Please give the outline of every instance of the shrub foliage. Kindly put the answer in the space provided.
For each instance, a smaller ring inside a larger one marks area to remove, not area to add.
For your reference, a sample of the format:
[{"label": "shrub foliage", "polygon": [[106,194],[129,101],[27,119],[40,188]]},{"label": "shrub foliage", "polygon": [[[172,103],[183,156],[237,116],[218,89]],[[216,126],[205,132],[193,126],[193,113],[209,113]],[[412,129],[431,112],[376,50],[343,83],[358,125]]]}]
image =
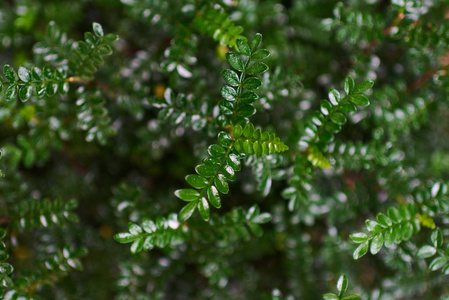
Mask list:
[{"label": "shrub foliage", "polygon": [[285,1],[128,0],[62,1],[10,0],[0,4],[0,299],[449,299],[447,280],[449,273],[449,128],[448,115],[449,21],[447,0],[338,1],[328,0]]}]

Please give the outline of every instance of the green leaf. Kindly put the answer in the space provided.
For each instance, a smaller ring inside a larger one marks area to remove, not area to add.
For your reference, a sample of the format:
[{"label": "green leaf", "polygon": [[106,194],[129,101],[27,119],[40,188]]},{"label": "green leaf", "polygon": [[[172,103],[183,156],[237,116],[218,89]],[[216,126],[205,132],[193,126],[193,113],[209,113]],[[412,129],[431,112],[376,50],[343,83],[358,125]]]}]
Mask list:
[{"label": "green leaf", "polygon": [[355,106],[351,103],[345,102],[347,103],[340,103],[338,109],[343,113],[349,114],[350,113],[356,112],[357,110],[356,106]]},{"label": "green leaf", "polygon": [[437,257],[431,263],[430,262],[429,269],[433,271],[437,270],[441,268],[448,263],[448,259],[445,257]]},{"label": "green leaf", "polygon": [[337,106],[340,100],[340,96],[339,92],[335,89],[331,88],[329,91],[328,95],[330,102],[333,106]]},{"label": "green leaf", "polygon": [[215,179],[215,185],[218,190],[219,191],[224,194],[227,194],[229,191],[229,186],[227,180],[225,176],[221,174],[218,174]]},{"label": "green leaf", "polygon": [[251,43],[251,51],[254,52],[260,45],[262,41],[262,35],[260,33],[256,33]]},{"label": "green leaf", "polygon": [[338,112],[333,112],[330,116],[330,120],[334,123],[340,125],[344,125],[346,122],[346,117],[342,114]]},{"label": "green leaf", "polygon": [[249,90],[255,90],[262,86],[262,81],[259,79],[255,77],[248,77],[243,83],[243,88]]},{"label": "green leaf", "polygon": [[174,192],[175,196],[182,200],[187,201],[192,201],[198,199],[198,198],[200,195],[198,191],[193,189],[179,189]]},{"label": "green leaf", "polygon": [[388,210],[388,215],[390,218],[394,223],[398,223],[402,221],[402,217],[401,217],[397,208],[393,207],[389,207]]},{"label": "green leaf", "polygon": [[7,101],[11,101],[16,100],[17,96],[17,85],[13,84],[7,88],[5,93],[5,97]]},{"label": "green leaf", "polygon": [[251,123],[249,123],[244,127],[243,132],[244,137],[249,138],[251,138],[253,136],[254,130],[254,125]]},{"label": "green leaf", "polygon": [[431,240],[435,248],[438,248],[442,246],[443,242],[443,236],[440,229],[438,228],[434,230],[431,235]]},{"label": "green leaf", "polygon": [[229,85],[234,86],[238,86],[240,81],[238,75],[234,71],[230,70],[223,70],[222,72],[222,76],[223,78]]},{"label": "green leaf", "polygon": [[198,165],[197,165],[195,169],[198,174],[205,177],[211,177],[215,175],[215,171],[214,168],[208,165],[202,164]]},{"label": "green leaf", "polygon": [[3,274],[8,275],[12,273],[14,269],[13,266],[8,263],[4,262],[0,262],[0,274]]},{"label": "green leaf", "polygon": [[237,93],[234,88],[231,87],[226,85],[227,86],[223,86],[220,90],[220,93],[222,97],[228,101],[235,101],[236,99]]},{"label": "green leaf", "polygon": [[97,53],[101,55],[102,56],[107,56],[112,54],[113,53],[112,49],[109,45],[101,44],[98,46],[97,47]]},{"label": "green leaf", "polygon": [[219,194],[219,193],[216,187],[212,185],[208,188],[207,193],[209,201],[214,207],[219,208],[221,207],[221,200]]},{"label": "green leaf", "polygon": [[232,52],[229,52],[226,54],[226,58],[230,66],[239,71],[243,71],[244,67],[243,62],[240,56],[236,53]]},{"label": "green leaf", "polygon": [[258,60],[262,60],[268,57],[269,57],[270,53],[268,50],[264,49],[259,49],[252,54],[251,59],[256,61]]},{"label": "green leaf", "polygon": [[14,82],[18,80],[18,77],[16,72],[11,66],[6,64],[3,69],[3,72],[6,78],[7,79],[11,82]]},{"label": "green leaf", "polygon": [[344,274],[342,274],[339,279],[337,283],[337,289],[339,292],[339,296],[342,296],[345,292],[347,290],[348,284],[348,280],[346,275]]},{"label": "green leaf", "polygon": [[134,223],[129,223],[128,225],[128,229],[130,233],[136,236],[141,234],[143,232],[141,227]]},{"label": "green leaf", "polygon": [[249,117],[255,114],[256,113],[256,109],[251,105],[243,105],[245,106],[241,106],[237,111],[237,114],[243,117]]},{"label": "green leaf", "polygon": [[208,201],[205,199],[207,198],[202,197],[198,204],[198,207],[200,214],[204,221],[209,221],[210,215],[210,211]]},{"label": "green leaf", "polygon": [[229,147],[232,143],[232,139],[230,135],[228,133],[224,132],[220,132],[218,135],[218,140],[221,146]]},{"label": "green leaf", "polygon": [[93,30],[95,34],[99,37],[103,37],[104,36],[104,32],[102,26],[98,23],[94,22],[93,25]]},{"label": "green leaf", "polygon": [[359,300],[363,298],[359,295],[355,294],[349,294],[344,296],[340,299],[343,300]]},{"label": "green leaf", "polygon": [[361,243],[365,242],[368,238],[368,237],[365,233],[359,232],[360,233],[356,233],[352,234],[349,236],[352,241],[356,243]]},{"label": "green leaf", "polygon": [[350,101],[355,104],[362,107],[366,106],[370,104],[369,100],[366,96],[359,94],[355,94],[357,95],[351,95],[349,98]]},{"label": "green leaf", "polygon": [[257,75],[261,74],[265,72],[269,69],[267,65],[265,63],[261,62],[255,62],[246,69],[246,73],[250,75]]},{"label": "green leaf", "polygon": [[232,102],[230,102],[222,100],[222,101],[219,102],[219,107],[222,113],[226,115],[232,115],[234,112],[234,106]]},{"label": "green leaf", "polygon": [[364,81],[355,87],[353,91],[354,94],[359,94],[364,92],[368,90],[374,85],[374,81],[370,80],[365,80],[367,81]]},{"label": "green leaf", "polygon": [[187,175],[185,178],[188,183],[195,188],[200,189],[206,187],[208,183],[207,179],[202,176],[196,175]]},{"label": "green leaf", "polygon": [[416,255],[420,258],[427,258],[432,256],[436,254],[437,250],[436,248],[428,245],[424,245],[426,246],[422,246],[418,251]]},{"label": "green leaf", "polygon": [[228,156],[227,163],[236,171],[240,171],[241,169],[241,164],[240,159],[237,155],[233,154],[231,154]]},{"label": "green leaf", "polygon": [[228,165],[224,166],[221,169],[222,174],[229,180],[232,181],[234,181],[236,178],[234,169]]},{"label": "green leaf", "polygon": [[143,230],[148,233],[153,233],[157,231],[157,228],[155,223],[151,220],[147,218],[146,218],[141,222],[142,228]]},{"label": "green leaf", "polygon": [[131,253],[136,254],[142,251],[144,243],[144,239],[139,239],[135,241],[134,241],[130,248]]},{"label": "green leaf", "polygon": [[263,213],[259,215],[251,219],[253,220],[250,220],[254,223],[259,224],[263,224],[269,222],[272,218],[270,214],[268,213]]},{"label": "green leaf", "polygon": [[[211,156],[220,158],[225,156],[226,155],[226,151],[222,146],[215,144],[208,146],[208,152]],[[229,138],[230,140],[230,137]]]},{"label": "green leaf", "polygon": [[320,109],[323,115],[327,116],[332,110],[332,107],[329,101],[325,100],[321,100],[320,103]]},{"label": "green leaf", "polygon": [[250,104],[259,99],[259,96],[253,92],[244,92],[238,99],[244,104]]},{"label": "green leaf", "polygon": [[178,221],[180,222],[184,222],[191,217],[191,216],[195,210],[199,201],[192,201],[182,208],[178,215]]},{"label": "green leaf", "polygon": [[328,293],[322,295],[324,300],[338,300],[339,298],[336,294]]},{"label": "green leaf", "polygon": [[130,233],[117,233],[119,234],[115,234],[114,237],[115,240],[120,243],[128,243],[132,242],[140,237],[133,235]]},{"label": "green leaf", "polygon": [[354,252],[353,254],[353,258],[356,260],[363,256],[367,253],[369,246],[369,241],[365,241],[364,243],[360,244]]},{"label": "green leaf", "polygon": [[246,56],[250,56],[251,54],[251,50],[248,44],[245,40],[239,39],[237,39],[236,42],[238,49],[242,54]]},{"label": "green leaf", "polygon": [[25,85],[21,87],[19,91],[19,98],[24,102],[28,100],[31,96],[33,91],[33,86],[31,85]]},{"label": "green leaf", "polygon": [[22,66],[20,66],[18,71],[18,75],[21,81],[22,80],[24,82],[29,82],[31,79],[31,72],[26,68]]},{"label": "green leaf", "polygon": [[377,216],[377,220],[379,224],[383,227],[390,227],[393,223],[391,219],[389,217],[382,213],[379,213]]},{"label": "green leaf", "polygon": [[355,84],[353,78],[351,76],[347,75],[344,82],[344,90],[347,95],[352,94],[354,87]]},{"label": "green leaf", "polygon": [[243,131],[242,127],[243,126],[238,125],[234,126],[233,131],[233,135],[235,139],[236,137],[236,139],[240,137],[242,135]]},{"label": "green leaf", "polygon": [[384,243],[384,237],[382,233],[380,233],[376,235],[371,242],[370,250],[371,254],[375,255],[376,254],[380,251]]}]

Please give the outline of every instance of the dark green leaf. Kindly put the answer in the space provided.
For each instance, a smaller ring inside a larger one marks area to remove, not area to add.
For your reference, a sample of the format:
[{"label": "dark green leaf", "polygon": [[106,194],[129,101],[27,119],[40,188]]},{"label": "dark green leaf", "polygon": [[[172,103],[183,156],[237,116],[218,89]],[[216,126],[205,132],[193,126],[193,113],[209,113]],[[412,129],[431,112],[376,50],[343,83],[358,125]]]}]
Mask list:
[{"label": "dark green leaf", "polygon": [[235,101],[235,96],[236,98],[237,93],[234,88],[231,87],[226,85],[227,86],[223,86],[220,90],[220,92],[223,98],[224,98],[228,101]]},{"label": "dark green leaf", "polygon": [[266,58],[270,55],[270,52],[268,50],[264,49],[259,49],[252,54],[251,59],[254,60],[262,60]]},{"label": "dark green leaf", "polygon": [[215,175],[215,171],[214,168],[208,165],[202,164],[198,165],[197,165],[195,169],[198,174],[205,177],[211,177]]},{"label": "dark green leaf", "polygon": [[364,92],[368,90],[374,85],[374,81],[370,80],[365,80],[367,81],[364,81],[358,85],[354,87],[353,93],[355,94],[359,94]]},{"label": "dark green leaf", "polygon": [[251,50],[248,44],[245,40],[239,39],[237,39],[236,42],[238,49],[242,54],[246,56],[250,56],[251,54]]},{"label": "dark green leaf", "polygon": [[130,248],[131,253],[136,254],[143,250],[144,239],[139,239],[135,241],[134,241]]},{"label": "dark green leaf", "polygon": [[204,221],[209,221],[210,215],[210,211],[208,201],[205,199],[207,198],[202,197],[198,204],[198,207],[200,214]]},{"label": "dark green leaf", "polygon": [[254,52],[260,45],[262,41],[262,35],[260,33],[256,33],[251,43],[251,51]]},{"label": "dark green leaf", "polygon": [[114,238],[117,242],[122,243],[128,243],[132,242],[140,237],[133,235],[130,233],[119,233],[115,235],[114,234]]},{"label": "dark green leaf", "polygon": [[21,81],[22,80],[24,82],[29,82],[31,79],[31,72],[26,68],[22,66],[20,66],[18,71],[18,75]]},{"label": "dark green leaf", "polygon": [[229,52],[226,54],[226,58],[230,66],[239,71],[243,71],[244,67],[243,62],[240,56],[236,53],[232,52]]},{"label": "dark green leaf", "polygon": [[236,171],[240,171],[241,169],[241,164],[240,159],[237,155],[233,154],[230,154],[227,160],[227,163]]},{"label": "dark green leaf", "polygon": [[346,117],[342,114],[338,112],[333,112],[330,116],[330,120],[334,123],[338,125],[344,125],[346,122]]},{"label": "dark green leaf", "polygon": [[215,144],[212,145],[208,147],[208,152],[211,156],[215,157],[219,157],[220,158],[225,156],[226,155],[226,151],[222,146]]},{"label": "dark green leaf", "polygon": [[97,47],[97,53],[103,56],[111,55],[113,52],[110,46],[108,45],[102,44]]},{"label": "dark green leaf", "polygon": [[324,300],[338,300],[339,298],[336,294],[328,293],[322,295]]},{"label": "dark green leaf", "polygon": [[349,98],[350,101],[355,104],[363,107],[369,105],[370,103],[367,97],[363,95],[359,94],[355,94],[357,95],[351,95]]},{"label": "dark green leaf", "polygon": [[335,89],[331,88],[329,91],[328,96],[331,104],[334,106],[338,105],[338,104],[340,100],[340,96],[339,92]]},{"label": "dark green leaf", "polygon": [[221,146],[229,147],[232,143],[232,139],[230,135],[228,133],[224,132],[220,132],[218,135],[218,140]]},{"label": "dark green leaf", "polygon": [[353,78],[351,76],[347,75],[344,82],[344,90],[347,95],[352,94],[354,87],[355,84]]},{"label": "dark green leaf", "polygon": [[24,102],[28,100],[31,96],[32,95],[33,87],[32,85],[25,85],[21,87],[19,91],[19,98]]},{"label": "dark green leaf", "polygon": [[262,84],[261,80],[255,77],[248,77],[243,83],[243,88],[246,89],[251,90],[255,90],[259,88]]},{"label": "dark green leaf", "polygon": [[5,97],[7,101],[12,101],[17,99],[17,85],[13,84],[6,89],[5,93]]},{"label": "dark green leaf", "polygon": [[271,216],[269,213],[261,213],[261,214],[255,217],[251,220],[253,223],[262,224],[266,223],[270,221],[272,217]]},{"label": "dark green leaf", "polygon": [[360,295],[354,294],[349,294],[344,296],[340,299],[343,300],[358,300],[362,299]]},{"label": "dark green leaf", "polygon": [[5,65],[3,69],[3,72],[6,78],[7,79],[11,82],[14,82],[18,80],[18,77],[16,71],[9,65]]},{"label": "dark green leaf", "polygon": [[259,99],[258,95],[253,92],[244,92],[238,99],[244,104],[250,104]]},{"label": "dark green leaf", "polygon": [[94,22],[93,25],[93,30],[95,34],[99,37],[103,37],[104,36],[104,32],[102,26],[98,23]]},{"label": "dark green leaf", "polygon": [[232,181],[234,181],[236,178],[234,169],[228,165],[224,166],[221,169],[222,174],[229,180]]},{"label": "dark green leaf", "polygon": [[219,208],[221,207],[221,200],[218,191],[216,187],[212,185],[208,188],[207,193],[209,201],[214,207]]},{"label": "dark green leaf", "polygon": [[222,113],[226,115],[230,115],[234,113],[234,107],[233,103],[226,101],[223,100],[219,102],[219,107]]},{"label": "dark green leaf", "polygon": [[219,191],[224,194],[227,194],[229,191],[229,186],[227,180],[225,176],[221,174],[218,174],[215,179],[215,185],[218,190]]},{"label": "dark green leaf", "polygon": [[185,178],[188,183],[195,188],[199,189],[203,188],[207,186],[208,182],[203,176],[195,175],[187,175],[186,178]]},{"label": "dark green leaf", "polygon": [[178,215],[178,220],[179,222],[183,222],[190,218],[191,216],[195,210],[197,205],[198,205],[199,201],[192,201],[182,208]]},{"label": "dark green leaf", "polygon": [[198,191],[193,189],[179,189],[174,192],[175,196],[185,201],[192,201],[198,199],[198,198],[200,195]]},{"label": "dark green leaf", "polygon": [[434,230],[431,235],[431,240],[434,246],[434,247],[438,248],[442,246],[443,242],[443,236],[440,229],[438,228]]},{"label": "dark green leaf", "polygon": [[247,73],[250,75],[257,75],[261,74],[265,72],[269,69],[267,65],[265,63],[261,62],[255,62],[246,69],[246,73]]},{"label": "dark green leaf", "polygon": [[244,105],[237,110],[237,114],[243,117],[249,117],[255,114],[256,113],[256,109],[251,105]]},{"label": "dark green leaf", "polygon": [[345,103],[340,103],[339,107],[337,108],[343,113],[349,113],[356,112],[357,110],[356,106],[355,106],[351,103],[347,102]]},{"label": "dark green leaf", "polygon": [[332,107],[329,101],[325,100],[321,100],[320,103],[320,109],[323,115],[327,116],[332,110]]},{"label": "dark green leaf", "polygon": [[239,84],[239,79],[238,74],[231,70],[223,70],[222,72],[222,76],[223,78],[229,85],[234,86],[238,86]]}]

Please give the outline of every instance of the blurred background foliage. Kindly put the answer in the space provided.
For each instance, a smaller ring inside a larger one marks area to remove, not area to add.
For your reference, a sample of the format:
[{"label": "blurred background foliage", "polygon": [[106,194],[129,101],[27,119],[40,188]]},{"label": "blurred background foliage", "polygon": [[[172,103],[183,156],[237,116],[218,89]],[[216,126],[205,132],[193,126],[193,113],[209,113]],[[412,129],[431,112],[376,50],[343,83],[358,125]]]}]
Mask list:
[{"label": "blurred background foliage", "polygon": [[[448,266],[449,207],[447,182],[449,178],[449,75],[449,2],[445,0],[374,0],[358,1],[309,0],[305,1],[245,0],[87,0],[71,1],[41,0],[5,0],[0,2],[0,65],[10,65],[13,69],[39,67],[52,85],[43,87],[42,94],[18,99],[8,96],[6,71],[0,102],[0,176],[0,251],[0,294],[6,293],[5,299],[321,299],[324,293],[334,292],[341,273],[346,273],[350,291],[366,299],[449,299],[447,280]],[[220,130],[219,89],[224,83],[220,72],[228,67],[225,56],[239,38],[252,38],[256,32],[263,33],[263,47],[271,51],[266,63],[270,69],[263,76],[252,124],[275,132],[291,151],[262,157],[244,155],[242,171],[222,199],[222,209],[212,211],[212,227],[195,214],[188,222],[189,232],[181,240],[133,255],[127,247],[114,241],[112,236],[127,229],[129,222],[140,224],[147,217],[166,229],[179,227],[175,214],[182,206],[172,192],[185,186],[184,177],[201,161]],[[330,130],[340,133],[315,148],[332,167],[323,169],[307,161],[307,135],[316,128],[314,118],[330,87],[342,92],[347,74],[357,83],[370,79],[376,83],[366,94],[372,104],[347,115],[347,124]],[[255,203],[272,217],[259,238],[240,224]],[[356,234],[363,246],[372,252],[355,261],[352,254],[357,247],[348,236],[357,232],[368,232],[380,247]],[[392,207],[402,208],[398,223],[382,225],[367,222]],[[177,96],[169,109],[160,109],[168,87]],[[390,235],[400,231],[389,248],[381,248],[391,226]],[[105,36],[93,26],[93,22],[101,23]],[[85,40],[87,54],[83,53],[80,40]],[[39,84],[31,83],[31,89],[39,90]]]}]

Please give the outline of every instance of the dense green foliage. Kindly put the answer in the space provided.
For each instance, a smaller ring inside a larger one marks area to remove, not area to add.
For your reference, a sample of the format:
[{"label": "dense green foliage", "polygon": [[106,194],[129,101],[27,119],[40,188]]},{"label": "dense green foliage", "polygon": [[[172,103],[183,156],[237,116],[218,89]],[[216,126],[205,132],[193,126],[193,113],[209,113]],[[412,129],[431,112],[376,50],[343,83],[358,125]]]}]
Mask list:
[{"label": "dense green foliage", "polygon": [[446,0],[345,1],[323,0],[292,1],[206,0],[97,0],[63,1],[12,0],[0,2],[0,299],[436,299],[449,299],[448,277],[449,273],[449,100],[449,6]]}]

